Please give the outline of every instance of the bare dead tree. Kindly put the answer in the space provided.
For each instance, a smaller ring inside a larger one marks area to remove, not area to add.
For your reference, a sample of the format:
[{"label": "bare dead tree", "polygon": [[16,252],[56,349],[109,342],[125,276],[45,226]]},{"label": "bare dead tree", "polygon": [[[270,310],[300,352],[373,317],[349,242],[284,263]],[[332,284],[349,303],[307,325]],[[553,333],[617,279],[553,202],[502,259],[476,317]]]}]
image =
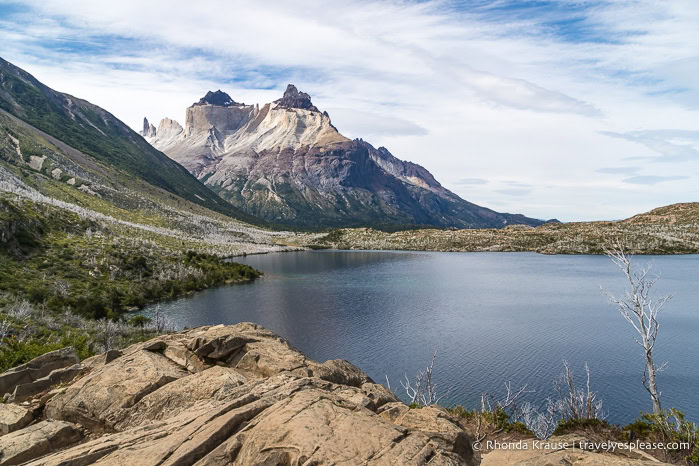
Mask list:
[{"label": "bare dead tree", "polygon": [[10,323],[7,319],[4,319],[4,320],[0,322],[0,344],[2,344],[3,343],[5,338],[9,335],[10,331],[11,328]]},{"label": "bare dead tree", "polygon": [[612,303],[616,305],[621,314],[634,328],[641,338],[634,339],[644,350],[645,366],[642,385],[649,392],[653,405],[653,413],[658,415],[661,411],[661,393],[657,387],[657,373],[663,370],[666,363],[656,367],[653,355],[653,351],[657,338],[660,325],[658,321],[658,315],[672,295],[667,295],[656,297],[653,292],[653,288],[659,279],[659,275],[650,276],[652,264],[641,266],[633,265],[620,242],[616,241],[612,248],[607,249],[606,253],[623,272],[628,282],[629,287],[622,297],[617,297],[602,289]]},{"label": "bare dead tree", "polygon": [[513,389],[511,382],[505,382],[505,396],[499,397],[487,392],[482,393],[480,413],[476,413],[476,437],[481,439],[488,435],[499,433],[506,427],[506,420],[517,421],[521,420],[522,408],[520,405],[521,399],[525,394],[535,392],[532,390],[527,390],[526,384],[517,389]]},{"label": "bare dead tree", "polygon": [[[432,378],[433,369],[437,353],[435,350],[430,364],[424,369],[419,371],[416,376],[414,381],[411,382],[407,375],[400,382],[410,400],[411,404],[415,403],[424,406],[429,406],[438,404],[443,398],[449,395],[451,388],[447,389],[443,394],[438,395],[437,390],[437,385]],[[387,383],[390,385],[387,377]]]},{"label": "bare dead tree", "polygon": [[521,408],[520,419],[527,427],[531,431],[540,439],[548,439],[553,433],[560,420],[560,402],[554,402],[551,398],[547,398],[542,413],[530,402],[525,402]]},{"label": "bare dead tree", "polygon": [[105,318],[100,321],[102,333],[104,350],[105,352],[115,348],[115,344],[117,336],[118,325],[110,320]]},{"label": "bare dead tree", "polygon": [[175,327],[174,323],[162,312],[159,303],[156,307],[154,316],[149,326],[148,327],[153,330],[160,334],[163,333],[168,333],[174,331]]},{"label": "bare dead tree", "polygon": [[602,401],[598,399],[597,394],[591,390],[589,366],[585,362],[586,379],[585,388],[581,389],[575,385],[573,374],[566,360],[563,361],[565,370],[558,378],[554,379],[554,389],[558,395],[558,399],[547,398],[542,405],[536,406],[529,402],[523,403],[513,419],[523,422],[538,438],[543,439],[550,437],[556,428],[562,421],[586,419],[606,419],[606,414],[602,409]]},{"label": "bare dead tree", "polygon": [[527,390],[527,386],[526,384],[515,390],[512,389],[511,382],[505,382],[505,394],[503,398],[497,400],[491,393],[483,393],[481,397],[481,412],[494,412],[501,409],[508,417],[514,420],[518,419],[520,415],[519,408],[519,403],[523,395],[535,392],[532,390]]},{"label": "bare dead tree", "polygon": [[61,296],[67,296],[70,289],[70,283],[66,280],[61,279],[57,279],[54,283],[54,290],[56,295]]},{"label": "bare dead tree", "polygon": [[578,389],[575,384],[572,370],[570,368],[567,361],[563,360],[565,370],[564,374],[554,382],[554,386],[559,395],[559,404],[558,409],[563,419],[567,420],[574,419],[601,419],[605,417],[602,408],[602,401],[597,399],[597,393],[590,390],[590,372],[588,364],[585,362],[586,380],[586,384],[585,389]]},{"label": "bare dead tree", "polygon": [[8,307],[8,314],[13,317],[21,320],[25,319],[31,315],[34,311],[33,307],[28,301],[24,300],[18,300]]}]

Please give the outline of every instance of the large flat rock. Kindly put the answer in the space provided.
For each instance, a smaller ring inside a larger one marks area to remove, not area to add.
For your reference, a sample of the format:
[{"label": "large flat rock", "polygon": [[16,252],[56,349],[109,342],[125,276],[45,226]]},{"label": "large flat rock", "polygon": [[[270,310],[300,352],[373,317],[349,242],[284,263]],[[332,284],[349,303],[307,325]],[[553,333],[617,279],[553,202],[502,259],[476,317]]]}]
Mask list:
[{"label": "large flat rock", "polygon": [[96,369],[71,385],[66,391],[53,397],[45,406],[45,413],[48,418],[65,420],[81,424],[95,431],[109,431],[127,415],[127,410],[145,396],[170,382],[190,374],[184,369],[158,353],[145,350],[138,350],[114,360],[110,363]]},{"label": "large flat rock", "polygon": [[13,393],[18,385],[24,385],[31,384],[38,380],[49,376],[53,371],[75,365],[79,363],[79,359],[75,351],[72,347],[68,347],[62,349],[50,352],[42,355],[28,362],[0,374],[0,396]]},{"label": "large flat rock", "polygon": [[75,425],[60,421],[42,421],[13,433],[0,437],[0,466],[21,464],[76,443],[81,439],[82,435]]},{"label": "large flat rock", "polygon": [[[346,361],[336,360],[319,363],[308,358],[279,336],[254,324],[240,324],[233,326],[203,327],[165,336],[129,347],[120,353],[85,361],[87,374],[53,395],[44,408],[45,417],[79,423],[100,437],[35,460],[35,465],[88,464],[188,465],[195,464],[338,464],[478,464],[470,447],[471,434],[459,428],[456,422],[445,422],[458,432],[449,431],[423,419],[423,424],[437,431],[423,431],[417,422],[410,426],[398,425],[376,413],[382,405],[400,403],[388,389],[375,383],[358,368]],[[434,416],[447,414],[435,411]]]},{"label": "large flat rock", "polygon": [[26,426],[33,420],[33,416],[30,410],[16,404],[4,403],[0,403],[0,435],[10,433],[20,429]]},{"label": "large flat rock", "polygon": [[105,435],[95,440],[40,459],[30,465],[84,464],[91,462],[98,464],[181,465],[210,465],[295,464],[395,464],[438,465],[477,464],[470,450],[464,452],[439,433],[427,433],[394,425],[373,412],[349,401],[339,393],[337,385],[314,378],[299,378],[290,375],[277,377],[276,381],[267,385],[268,392],[256,381],[256,388],[232,401],[202,400],[175,416],[120,432]]}]

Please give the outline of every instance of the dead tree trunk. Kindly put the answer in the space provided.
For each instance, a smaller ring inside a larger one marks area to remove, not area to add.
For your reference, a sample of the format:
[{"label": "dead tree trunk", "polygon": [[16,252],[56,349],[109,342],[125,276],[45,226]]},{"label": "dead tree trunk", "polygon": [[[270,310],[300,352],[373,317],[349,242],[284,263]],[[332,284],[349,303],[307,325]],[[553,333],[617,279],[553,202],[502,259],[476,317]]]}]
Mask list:
[{"label": "dead tree trunk", "polygon": [[661,393],[657,387],[657,373],[663,370],[665,363],[657,367],[654,361],[653,352],[657,338],[660,325],[657,319],[659,313],[671,296],[654,297],[652,289],[659,277],[649,275],[652,265],[641,267],[632,265],[622,246],[618,242],[614,248],[605,252],[623,272],[630,286],[622,297],[618,298],[605,291],[611,302],[617,305],[620,313],[634,328],[639,335],[635,340],[643,348],[645,366],[643,378],[643,386],[649,392],[653,406],[653,412],[658,415],[661,411]]}]

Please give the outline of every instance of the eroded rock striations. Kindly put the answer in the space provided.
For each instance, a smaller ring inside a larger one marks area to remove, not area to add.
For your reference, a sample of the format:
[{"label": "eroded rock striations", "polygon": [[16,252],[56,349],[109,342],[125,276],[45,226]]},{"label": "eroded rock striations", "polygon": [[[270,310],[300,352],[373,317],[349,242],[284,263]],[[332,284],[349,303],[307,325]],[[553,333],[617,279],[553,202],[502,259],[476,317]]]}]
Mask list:
[{"label": "eroded rock striations", "polygon": [[[394,395],[347,361],[335,360],[319,363],[311,360],[275,334],[251,323],[230,326],[203,327],[165,336],[82,361],[83,372],[70,385],[52,389],[40,397],[46,405],[35,409],[36,422],[0,438],[0,465],[22,462],[37,465],[86,464],[190,465],[259,464],[424,464],[437,465],[478,464],[479,459],[470,446],[474,439],[442,408],[423,408],[419,414],[395,419],[382,412],[388,407],[404,406]],[[21,418],[26,425],[26,415],[16,409],[12,419]]]},{"label": "eroded rock striations", "polygon": [[459,228],[502,227],[512,224],[540,225],[542,221],[512,214],[502,214],[465,201],[445,188],[423,167],[397,159],[385,147],[376,148],[361,139],[350,140],[337,131],[326,112],[322,112],[311,102],[311,96],[290,84],[281,98],[262,106],[238,103],[222,91],[211,92],[187,109],[184,127],[169,119],[163,119],[154,133],[146,124],[141,134],[154,146],[182,165],[222,197],[248,213],[275,223],[307,227],[348,226],[428,225]]}]

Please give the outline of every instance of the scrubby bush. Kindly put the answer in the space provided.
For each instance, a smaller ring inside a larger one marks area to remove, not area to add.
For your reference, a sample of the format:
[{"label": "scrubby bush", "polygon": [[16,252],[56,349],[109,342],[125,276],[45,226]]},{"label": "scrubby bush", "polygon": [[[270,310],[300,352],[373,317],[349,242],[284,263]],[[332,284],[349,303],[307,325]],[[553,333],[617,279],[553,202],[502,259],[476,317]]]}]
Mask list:
[{"label": "scrubby bush", "polygon": [[677,444],[685,447],[665,450],[666,460],[675,461],[682,458],[689,463],[699,465],[699,427],[686,419],[684,413],[674,408],[669,410],[661,410],[659,414],[649,413],[642,413],[640,418],[623,428],[625,432],[629,433],[633,438],[672,445]]},{"label": "scrubby bush", "polygon": [[70,346],[74,347],[81,359],[112,349],[122,348],[131,344],[151,338],[157,335],[174,331],[174,325],[161,314],[157,313],[157,323],[144,316],[135,316],[128,322],[124,322],[120,319],[108,319],[96,320],[68,312],[58,313],[49,311],[41,306],[34,306],[25,301],[16,301],[5,307],[6,311],[0,311],[0,372],[24,363],[47,352]]},{"label": "scrubby bush", "polygon": [[129,319],[129,323],[133,326],[136,327],[143,328],[148,324],[152,322],[152,319],[142,315],[137,315]]}]

